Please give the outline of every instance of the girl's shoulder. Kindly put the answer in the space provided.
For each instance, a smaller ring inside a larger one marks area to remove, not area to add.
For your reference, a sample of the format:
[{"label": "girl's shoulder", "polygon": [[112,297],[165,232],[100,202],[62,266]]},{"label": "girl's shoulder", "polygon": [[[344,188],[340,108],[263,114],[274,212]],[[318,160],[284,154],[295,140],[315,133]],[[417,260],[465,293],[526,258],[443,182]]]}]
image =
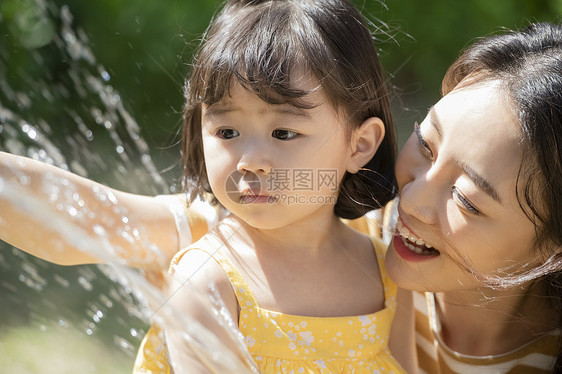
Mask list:
[{"label": "girl's shoulder", "polygon": [[210,293],[218,291],[223,299],[234,300],[231,296],[233,296],[230,280],[226,273],[221,260],[224,256],[221,252],[221,245],[213,239],[207,234],[199,240],[191,245],[181,250],[175,255],[170,264],[169,273],[172,275],[175,285],[187,286],[194,289],[199,289],[200,291]]},{"label": "girl's shoulder", "polygon": [[197,273],[205,273],[209,275],[215,272],[208,272],[213,269],[220,270],[220,263],[218,260],[220,253],[221,243],[213,241],[210,234],[206,234],[196,242],[180,250],[173,258],[170,264],[169,273],[175,276],[178,272],[183,274],[186,276],[194,276],[199,274]]}]

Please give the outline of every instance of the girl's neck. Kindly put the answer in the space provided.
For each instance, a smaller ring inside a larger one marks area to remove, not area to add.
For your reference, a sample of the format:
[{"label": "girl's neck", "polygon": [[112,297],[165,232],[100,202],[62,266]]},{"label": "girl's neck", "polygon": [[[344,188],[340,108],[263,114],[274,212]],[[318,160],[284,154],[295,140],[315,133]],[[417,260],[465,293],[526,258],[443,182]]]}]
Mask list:
[{"label": "girl's neck", "polygon": [[262,229],[253,227],[249,225],[237,216],[231,214],[229,218],[242,228],[241,235],[246,236],[246,239],[253,243],[256,248],[282,249],[283,251],[297,250],[301,256],[305,252],[314,255],[325,255],[326,247],[334,247],[338,242],[343,240],[348,230],[347,226],[335,215],[316,217],[309,217],[309,219],[296,222],[288,226],[272,229]]},{"label": "girl's neck", "polygon": [[481,288],[474,290],[448,292],[435,294],[436,315],[441,325],[441,336],[446,345],[453,350],[463,354],[478,356],[495,355],[509,352],[558,327],[559,316],[551,307],[548,301],[544,296],[540,282],[529,284],[505,290],[495,290],[487,288]]}]

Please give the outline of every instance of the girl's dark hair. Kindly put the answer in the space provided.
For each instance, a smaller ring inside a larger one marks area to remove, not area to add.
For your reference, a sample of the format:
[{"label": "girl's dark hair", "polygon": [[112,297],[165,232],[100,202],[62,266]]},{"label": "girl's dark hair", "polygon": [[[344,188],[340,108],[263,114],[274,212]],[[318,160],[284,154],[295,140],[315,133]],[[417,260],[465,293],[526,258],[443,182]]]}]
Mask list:
[{"label": "girl's dark hair", "polygon": [[227,2],[208,28],[193,63],[191,77],[186,86],[186,100],[183,128],[184,181],[193,198],[205,192],[211,192],[206,173],[201,134],[201,104],[212,105],[228,95],[232,84],[239,84],[269,104],[288,104],[303,108],[310,108],[305,96],[311,92],[300,89],[292,79],[296,70],[311,74],[315,78],[330,104],[345,115],[347,130],[355,128],[371,117],[379,117],[385,124],[386,134],[374,157],[356,174],[345,173],[341,184],[339,196],[334,209],[337,216],[352,219],[384,205],[394,197],[397,189],[394,174],[396,151],[394,131],[385,81],[371,34],[364,19],[348,0],[232,0]]},{"label": "girl's dark hair", "polygon": [[[544,283],[555,308],[562,319],[562,206],[559,202],[562,197],[562,25],[537,23],[521,31],[488,37],[476,42],[463,53],[448,70],[443,80],[442,89],[444,95],[459,85],[498,80],[516,112],[521,129],[524,154],[518,177],[516,191],[520,207],[535,225],[538,254],[547,260],[540,266],[508,280],[508,285],[534,279]],[[562,355],[558,356],[554,372],[562,372]]]}]

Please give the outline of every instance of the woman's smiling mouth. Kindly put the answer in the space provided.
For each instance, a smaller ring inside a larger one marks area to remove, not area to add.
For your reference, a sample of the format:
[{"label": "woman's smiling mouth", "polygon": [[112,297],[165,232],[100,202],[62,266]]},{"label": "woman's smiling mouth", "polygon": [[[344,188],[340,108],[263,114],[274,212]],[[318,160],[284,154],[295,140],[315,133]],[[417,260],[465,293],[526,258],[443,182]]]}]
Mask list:
[{"label": "woman's smiling mouth", "polygon": [[420,238],[413,234],[407,226],[403,223],[401,219],[398,219],[394,241],[394,247],[396,251],[403,259],[411,261],[418,261],[435,257],[441,254],[440,253]]}]

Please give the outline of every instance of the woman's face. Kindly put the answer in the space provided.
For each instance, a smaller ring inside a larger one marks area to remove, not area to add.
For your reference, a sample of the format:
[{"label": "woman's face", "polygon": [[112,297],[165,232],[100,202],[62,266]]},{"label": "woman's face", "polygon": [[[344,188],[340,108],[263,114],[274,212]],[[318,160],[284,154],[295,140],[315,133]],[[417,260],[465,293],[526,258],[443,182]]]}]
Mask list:
[{"label": "woman's face", "polygon": [[417,126],[405,145],[397,161],[396,171],[400,192],[399,215],[396,234],[386,256],[386,265],[391,276],[401,287],[423,291],[471,290],[482,284],[469,270],[476,274],[499,275],[516,272],[533,260],[534,227],[520,207],[516,195],[516,182],[522,159],[520,128],[504,94],[495,82],[458,88],[448,94],[432,107],[424,121]]}]

